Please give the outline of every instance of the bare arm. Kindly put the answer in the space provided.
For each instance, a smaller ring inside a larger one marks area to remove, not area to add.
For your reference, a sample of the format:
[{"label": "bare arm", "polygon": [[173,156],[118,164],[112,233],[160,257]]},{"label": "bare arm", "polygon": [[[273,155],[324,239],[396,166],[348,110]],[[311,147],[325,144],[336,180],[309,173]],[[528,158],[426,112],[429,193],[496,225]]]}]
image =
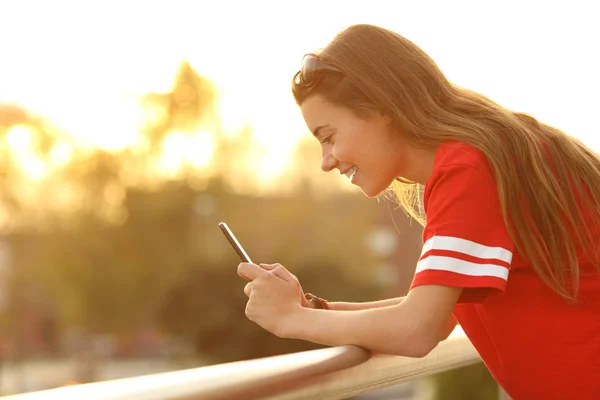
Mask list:
[{"label": "bare arm", "polygon": [[[378,301],[361,303],[347,302],[327,302],[331,310],[346,311],[352,311],[370,309],[384,307],[399,304],[405,297],[399,297],[397,298],[387,299]],[[273,271],[276,267],[284,268],[280,263],[270,264],[262,263],[258,266],[268,271]],[[315,308],[314,304],[302,298],[302,306],[308,308]],[[300,283],[295,275],[286,270],[291,278],[300,285]]]},{"label": "bare arm", "polygon": [[304,340],[330,346],[347,345],[356,345],[376,352],[415,357],[421,357],[427,354],[441,341],[447,337],[455,325],[455,321],[451,313],[461,293],[461,288],[431,285],[417,287],[411,290],[408,296],[398,304],[375,308],[360,310],[351,313],[332,310],[318,310],[299,308],[296,315],[290,319],[290,326],[280,332],[279,336]]},{"label": "bare arm", "polygon": [[[327,302],[331,310],[340,311],[354,311],[371,309],[392,306],[399,304],[406,298],[404,297],[397,297],[399,298],[394,298],[377,301],[360,303],[350,302]],[[455,328],[457,324],[457,322],[454,316],[451,314],[446,327],[442,334],[443,340],[446,339]],[[312,305],[308,308],[314,308],[311,303],[308,304]]]},{"label": "bare arm", "polygon": [[[397,297],[399,298],[394,298],[377,301],[360,303],[348,302],[327,302],[331,310],[342,311],[354,311],[371,309],[392,306],[399,304],[406,298],[404,297]],[[447,324],[442,334],[442,340],[446,339],[455,328],[457,324],[457,322],[454,316],[451,314]]]},{"label": "bare arm", "polygon": [[399,298],[384,299],[384,300],[369,302],[359,303],[361,302],[328,302],[329,307],[333,310],[342,311],[353,311],[371,309],[384,307],[396,305],[401,303],[406,297],[397,297]]},{"label": "bare arm", "polygon": [[429,353],[438,343],[446,338],[454,327],[456,322],[452,316],[453,310],[463,288],[434,285],[424,285],[413,288],[405,298],[384,300],[393,304],[385,306],[383,302],[365,303],[381,305],[375,308],[359,309],[352,312],[343,311],[339,309],[327,310],[304,307],[297,302],[298,295],[302,293],[302,289],[296,277],[280,265],[269,270],[250,263],[241,263],[238,267],[238,274],[250,282],[245,286],[244,291],[249,298],[246,308],[246,314],[248,318],[276,335],[281,337],[305,340],[330,346],[349,345],[356,345],[375,352],[415,357],[421,357]]}]

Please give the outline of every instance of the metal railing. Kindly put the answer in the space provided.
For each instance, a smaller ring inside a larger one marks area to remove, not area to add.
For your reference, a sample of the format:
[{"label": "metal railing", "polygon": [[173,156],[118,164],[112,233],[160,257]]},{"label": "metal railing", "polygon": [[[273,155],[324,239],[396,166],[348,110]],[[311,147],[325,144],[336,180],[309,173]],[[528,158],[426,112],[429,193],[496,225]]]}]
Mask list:
[{"label": "metal railing", "polygon": [[361,348],[353,346],[340,346],[292,354],[143,376],[60,388],[5,397],[2,399],[21,400],[69,400],[73,399],[100,400],[185,400],[281,399],[285,400],[313,398],[318,399],[343,399],[365,392],[479,362],[480,358],[462,330],[458,327],[448,339],[442,342],[427,356],[419,359],[371,353]]}]

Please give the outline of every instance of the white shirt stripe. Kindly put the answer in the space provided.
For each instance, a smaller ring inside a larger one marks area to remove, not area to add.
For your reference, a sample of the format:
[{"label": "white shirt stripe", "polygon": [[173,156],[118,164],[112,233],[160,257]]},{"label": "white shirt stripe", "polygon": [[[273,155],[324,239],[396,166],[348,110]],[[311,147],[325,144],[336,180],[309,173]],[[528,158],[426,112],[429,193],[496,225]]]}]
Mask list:
[{"label": "white shirt stripe", "polygon": [[473,276],[489,276],[496,277],[507,280],[509,272],[509,269],[503,266],[491,264],[478,264],[451,257],[443,256],[428,256],[417,263],[416,269],[416,273],[426,270],[440,270],[449,271],[464,275]]},{"label": "white shirt stripe", "polygon": [[431,250],[448,250],[457,252],[471,256],[484,259],[496,259],[504,261],[510,264],[514,253],[501,247],[492,247],[483,245],[469,240],[448,236],[433,236],[425,242],[422,248],[421,256]]}]

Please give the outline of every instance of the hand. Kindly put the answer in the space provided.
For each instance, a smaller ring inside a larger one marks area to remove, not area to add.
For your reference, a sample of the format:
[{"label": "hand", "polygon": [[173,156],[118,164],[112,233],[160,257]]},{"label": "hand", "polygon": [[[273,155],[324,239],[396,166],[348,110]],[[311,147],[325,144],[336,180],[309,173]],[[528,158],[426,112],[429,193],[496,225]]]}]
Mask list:
[{"label": "hand", "polygon": [[244,291],[249,298],[246,308],[246,316],[252,321],[279,337],[286,337],[288,332],[293,331],[293,326],[297,321],[298,311],[302,310],[301,303],[303,296],[302,290],[297,279],[282,266],[278,265],[268,270],[255,264],[245,263],[240,263],[238,267],[238,275],[250,282],[245,286]]},{"label": "hand", "polygon": [[264,269],[268,271],[272,271],[276,269],[280,269],[284,271],[288,274],[290,278],[296,282],[299,288],[300,293],[301,297],[301,305],[306,308],[315,308],[314,303],[307,300],[305,294],[297,277],[286,269],[284,266],[278,263],[272,264],[266,264],[262,263],[258,265]]}]

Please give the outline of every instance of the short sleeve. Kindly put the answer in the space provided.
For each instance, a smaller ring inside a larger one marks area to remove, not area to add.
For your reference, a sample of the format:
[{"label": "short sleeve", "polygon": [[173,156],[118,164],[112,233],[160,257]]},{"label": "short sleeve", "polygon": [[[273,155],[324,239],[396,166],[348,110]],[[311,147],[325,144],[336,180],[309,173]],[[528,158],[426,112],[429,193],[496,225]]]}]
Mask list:
[{"label": "short sleeve", "polygon": [[411,287],[422,285],[441,285],[465,288],[459,302],[481,302],[492,292],[504,292],[513,255],[514,246],[506,228],[502,214],[495,182],[489,169],[480,164],[467,163],[436,167],[426,186],[424,196],[425,211],[427,220],[423,233],[423,246]]}]

